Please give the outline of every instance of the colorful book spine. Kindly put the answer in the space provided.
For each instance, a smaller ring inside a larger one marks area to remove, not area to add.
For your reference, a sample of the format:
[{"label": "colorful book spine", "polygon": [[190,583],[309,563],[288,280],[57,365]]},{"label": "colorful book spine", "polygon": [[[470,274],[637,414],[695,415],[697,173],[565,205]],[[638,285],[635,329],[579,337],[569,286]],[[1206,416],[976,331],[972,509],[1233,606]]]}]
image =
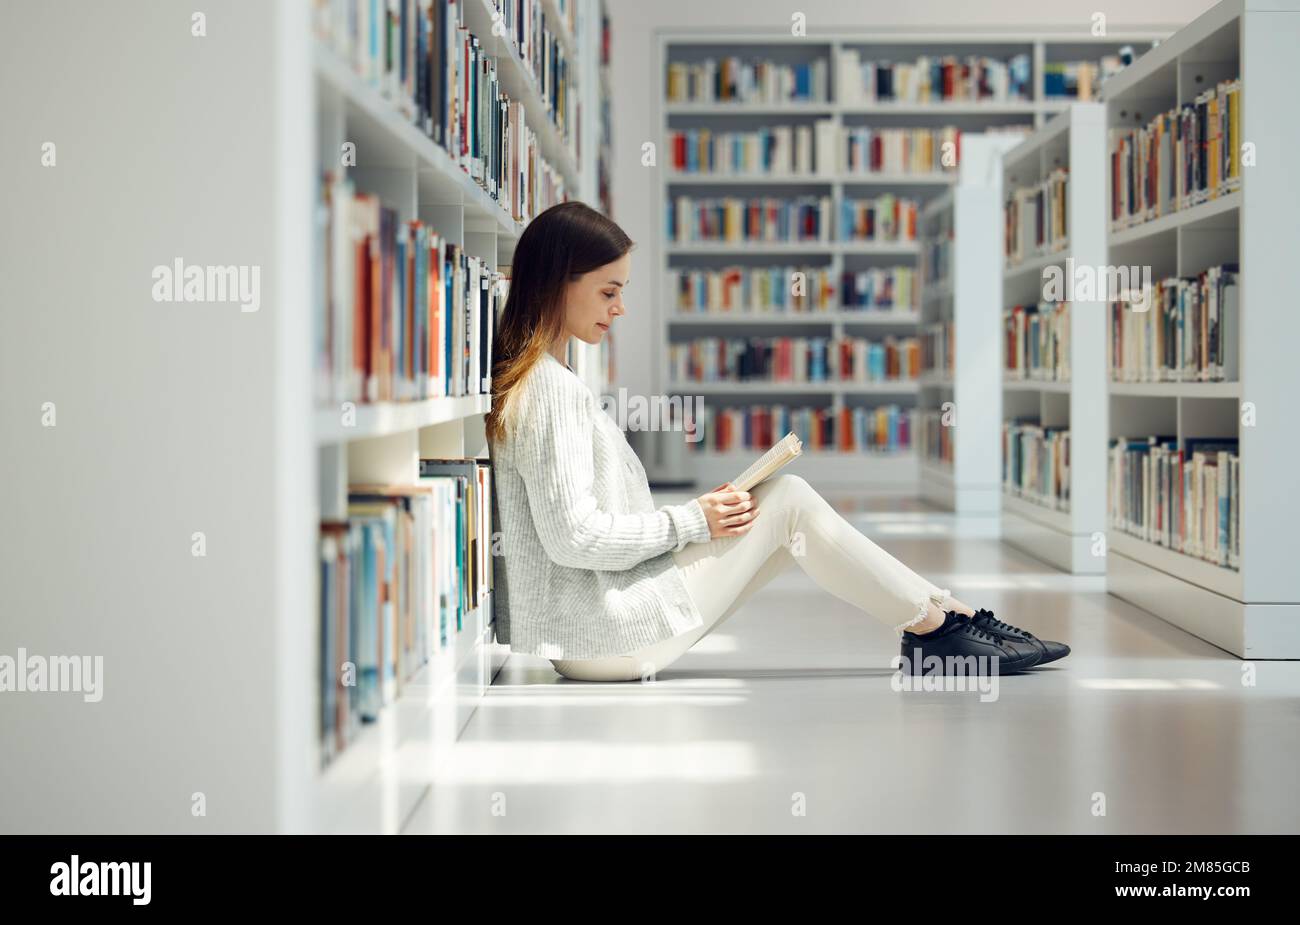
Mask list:
[{"label": "colorful book spine", "polygon": [[668,102],[723,103],[823,102],[829,100],[828,66],[826,60],[821,58],[798,64],[779,63],[763,59],[744,60],[734,56],[709,58],[699,62],[670,62],[667,67],[665,97]]},{"label": "colorful book spine", "polygon": [[1127,300],[1110,303],[1108,366],[1111,381],[1144,382],[1238,381],[1239,365],[1239,294],[1236,264],[1210,268],[1194,276],[1159,280],[1141,301]]},{"label": "colorful book spine", "polygon": [[782,404],[738,407],[704,407],[695,416],[690,428],[699,437],[687,442],[688,447],[699,452],[765,451],[787,433],[794,432],[802,441],[805,452],[824,453],[900,452],[910,450],[912,443],[913,411],[894,404],[872,407],[844,407],[838,410],[827,407],[792,407]]},{"label": "colorful book spine", "polygon": [[890,128],[871,126],[847,126],[842,129],[842,170],[852,174],[883,174],[926,175],[955,171],[960,161],[961,131],[956,127],[928,128]]},{"label": "colorful book spine", "polygon": [[[464,0],[314,0],[313,23],[317,38],[398,111],[438,145],[516,221],[526,222],[546,208],[567,198],[563,177],[541,154],[535,131],[528,126],[522,101],[513,100],[503,91],[496,58],[486,53],[480,38],[463,27]],[[568,88],[568,66],[561,51],[540,51],[525,64],[534,67],[537,90],[564,138],[576,120],[576,97]],[[540,0],[531,0],[520,5],[533,10]],[[366,166],[364,150],[359,152],[359,166]],[[535,39],[549,48],[556,43]]]},{"label": "colorful book spine", "polygon": [[1240,462],[1237,438],[1185,438],[1181,444],[1172,436],[1152,436],[1138,439],[1117,438],[1109,443],[1108,520],[1110,527],[1149,542],[1234,570],[1240,569]]},{"label": "colorful book spine", "polygon": [[914,380],[919,373],[921,360],[920,346],[916,338],[888,336],[879,342],[860,337],[801,336],[797,337],[701,337],[669,344],[669,376],[675,382],[761,382],[862,384],[866,383]]},{"label": "colorful book spine", "polygon": [[314,314],[317,403],[400,401],[490,393],[489,363],[500,291],[492,285],[498,277],[482,260],[471,256],[420,221],[403,222],[374,195],[356,192],[351,182],[327,175],[322,184],[322,254],[324,285],[317,288]]},{"label": "colorful book spine", "polygon": [[678,196],[666,204],[666,235],[669,242],[780,243],[827,241],[831,239],[830,221],[832,199],[828,196],[806,196],[793,199],[720,197],[698,199],[690,196]]},{"label": "colorful book spine", "polygon": [[1034,305],[1016,306],[1003,311],[1004,330],[1003,371],[1005,379],[1024,380],[1066,381],[1070,379],[1070,304],[1045,302]]},{"label": "colorful book spine", "polygon": [[917,240],[919,205],[916,200],[898,197],[892,194],[883,194],[877,197],[863,198],[844,197],[840,203],[840,240],[847,241],[892,243],[899,242],[913,242]]},{"label": "colorful book spine", "polygon": [[1224,81],[1198,95],[1193,102],[1157,115],[1143,127],[1110,130],[1111,186],[1110,219],[1112,230],[1121,230],[1239,190],[1241,182],[1241,80]]},{"label": "colorful book spine", "polygon": [[841,102],[852,105],[891,102],[922,104],[939,104],[949,102],[1027,102],[1032,99],[1031,62],[1029,53],[1016,54],[1005,59],[983,56],[921,56],[910,62],[874,61],[864,58],[859,49],[850,46],[839,50],[837,76],[837,93]]},{"label": "colorful book spine", "polygon": [[1067,428],[1045,427],[1036,421],[1014,420],[1002,424],[1002,483],[1007,493],[1056,510],[1068,511],[1070,504],[1070,432]]},{"label": "colorful book spine", "polygon": [[955,367],[955,329],[953,321],[940,321],[923,325],[919,332],[920,368],[922,373],[951,378]]},{"label": "colorful book spine", "polygon": [[706,127],[669,130],[667,136],[670,171],[685,175],[735,176],[812,175],[830,170],[834,157],[833,131],[837,128],[832,120],[821,120],[812,125],[766,126],[746,131],[719,131]]},{"label": "colorful book spine", "polygon": [[943,411],[933,408],[916,410],[916,427],[917,451],[920,458],[928,462],[951,465],[954,459],[953,427],[946,424]]},{"label": "colorful book spine", "polygon": [[920,293],[916,269],[909,266],[891,266],[887,267],[872,267],[859,270],[844,270],[841,275],[840,302],[842,308],[847,311],[865,310],[902,311],[914,311],[918,309]]},{"label": "colorful book spine", "polygon": [[834,279],[830,267],[802,266],[728,266],[715,269],[673,269],[668,274],[669,291],[673,294],[673,307],[677,312],[692,315],[755,315],[815,313],[832,311],[835,303]]},{"label": "colorful book spine", "polygon": [[363,723],[373,722],[396,701],[419,670],[437,656],[456,651],[457,634],[466,624],[466,616],[485,604],[492,583],[490,540],[491,466],[484,460],[421,460],[422,471],[451,465],[456,473],[430,475],[411,485],[354,485],[349,488],[346,520],[321,523],[319,544],[320,740],[322,765],[334,760],[357,737]]},{"label": "colorful book spine", "polygon": [[1007,266],[1013,266],[1029,259],[1062,250],[1068,245],[1067,205],[1068,187],[1068,172],[1063,168],[1057,168],[1042,182],[1032,186],[1014,190],[1004,203],[1004,254]]}]

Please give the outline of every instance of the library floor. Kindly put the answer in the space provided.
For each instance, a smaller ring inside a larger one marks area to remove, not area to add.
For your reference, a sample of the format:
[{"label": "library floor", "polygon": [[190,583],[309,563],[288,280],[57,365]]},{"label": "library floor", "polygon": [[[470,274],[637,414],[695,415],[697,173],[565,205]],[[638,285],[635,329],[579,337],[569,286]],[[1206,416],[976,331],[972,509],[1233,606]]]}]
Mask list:
[{"label": "library floor", "polygon": [[958,537],[953,516],[929,511],[917,502],[856,499],[826,494],[862,530],[913,567],[973,605],[1074,648],[1070,658],[1024,675],[1000,678],[996,701],[982,702],[977,692],[895,692],[889,662],[899,644],[889,628],[821,591],[799,571],[784,574],[652,684],[595,684],[564,680],[543,660],[512,655],[403,830],[410,833],[1297,833],[1300,829],[1293,770],[1300,762],[1300,662],[1257,661],[1255,686],[1243,685],[1243,662],[1104,592],[1101,579],[1069,577],[994,540]]}]

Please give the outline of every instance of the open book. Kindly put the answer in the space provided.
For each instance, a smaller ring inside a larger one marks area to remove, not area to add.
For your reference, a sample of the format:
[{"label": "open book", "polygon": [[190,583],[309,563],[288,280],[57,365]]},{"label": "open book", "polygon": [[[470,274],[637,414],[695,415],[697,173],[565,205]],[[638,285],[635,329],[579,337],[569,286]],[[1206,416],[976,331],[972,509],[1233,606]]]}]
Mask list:
[{"label": "open book", "polygon": [[802,453],[802,443],[792,431],[774,445],[732,482],[738,491],[748,491],[774,474]]}]

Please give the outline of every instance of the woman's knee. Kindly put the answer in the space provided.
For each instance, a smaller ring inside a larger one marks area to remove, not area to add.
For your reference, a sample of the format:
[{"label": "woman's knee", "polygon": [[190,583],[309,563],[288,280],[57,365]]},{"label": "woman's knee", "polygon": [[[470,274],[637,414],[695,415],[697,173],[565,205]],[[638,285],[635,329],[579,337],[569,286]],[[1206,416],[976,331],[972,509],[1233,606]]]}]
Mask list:
[{"label": "woman's knee", "polygon": [[815,489],[801,476],[791,473],[781,473],[768,480],[754,490],[754,495],[761,505],[765,502],[787,501],[797,504],[800,500],[816,494]]}]

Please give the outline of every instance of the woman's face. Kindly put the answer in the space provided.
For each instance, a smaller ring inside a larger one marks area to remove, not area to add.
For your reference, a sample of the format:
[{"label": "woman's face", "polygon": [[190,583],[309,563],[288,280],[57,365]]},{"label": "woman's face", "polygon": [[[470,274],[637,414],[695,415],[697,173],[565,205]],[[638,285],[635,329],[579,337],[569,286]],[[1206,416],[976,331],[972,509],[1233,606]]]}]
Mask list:
[{"label": "woman's face", "polygon": [[598,344],[609,329],[614,318],[625,313],[622,293],[629,280],[631,262],[630,253],[615,261],[583,275],[569,284],[566,294],[565,315],[565,333],[589,344]]}]

